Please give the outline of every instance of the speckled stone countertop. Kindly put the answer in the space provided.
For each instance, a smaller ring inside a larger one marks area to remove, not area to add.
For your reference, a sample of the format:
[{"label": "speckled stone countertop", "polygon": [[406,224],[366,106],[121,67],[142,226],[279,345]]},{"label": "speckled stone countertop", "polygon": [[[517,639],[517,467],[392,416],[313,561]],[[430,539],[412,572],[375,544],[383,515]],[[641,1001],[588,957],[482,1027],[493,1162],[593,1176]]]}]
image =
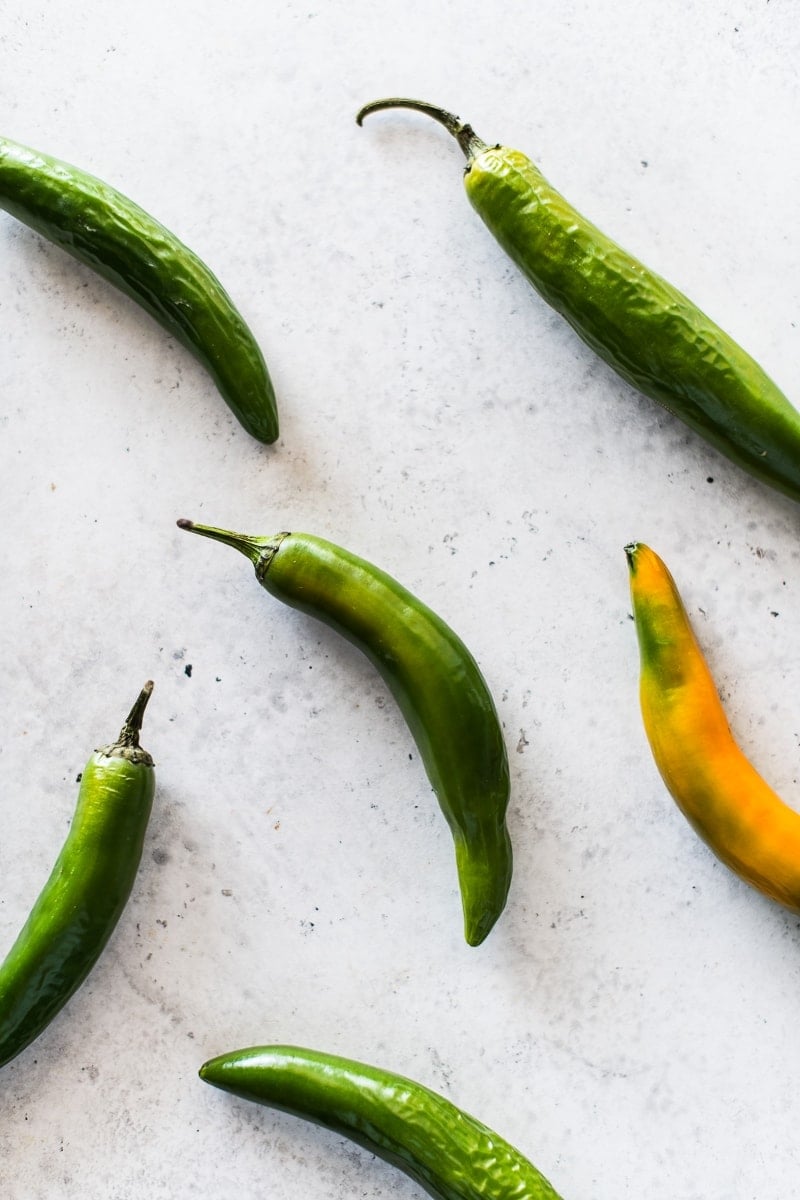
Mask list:
[{"label": "speckled stone countertop", "polygon": [[[138,881],[121,923],[91,977],[39,1040],[0,1073],[0,1192],[7,1200],[418,1197],[417,1185],[340,1138],[208,1088],[196,1076],[206,1057],[250,1043],[289,1042],[351,1056],[420,1079],[490,1125],[531,1158],[567,1200],[784,1200],[800,1176],[796,1031],[800,984],[800,923],[729,875],[692,832],[661,785],[642,731],[624,543],[646,540],[672,567],[745,751],[788,802],[800,805],[800,509],[744,475],[602,365],[520,277],[465,201],[460,150],[442,129],[414,114],[377,115],[358,130],[357,107],[383,94],[413,94],[456,110],[485,138],[523,148],[583,213],[704,307],[800,404],[799,28],[793,4],[559,0],[507,4],[211,3],[64,6],[7,0],[0,25],[0,133],[82,166],[129,194],[184,239],[221,277],[264,346],[280,402],[282,438],[266,449],[244,434],[199,365],[129,300],[15,220],[0,212],[0,316],[2,507],[0,954],[11,944],[56,856],[75,806],[76,778],[94,746],[109,741],[145,678],[156,680],[143,740],[157,760],[157,795]],[[375,670],[335,633],[266,596],[241,557],[176,529],[178,516],[261,534],[296,528],[321,534],[382,565],[442,615],[472,649],[497,700],[511,761],[515,874],[506,914],[478,951],[464,945],[451,840],[404,722]]]}]

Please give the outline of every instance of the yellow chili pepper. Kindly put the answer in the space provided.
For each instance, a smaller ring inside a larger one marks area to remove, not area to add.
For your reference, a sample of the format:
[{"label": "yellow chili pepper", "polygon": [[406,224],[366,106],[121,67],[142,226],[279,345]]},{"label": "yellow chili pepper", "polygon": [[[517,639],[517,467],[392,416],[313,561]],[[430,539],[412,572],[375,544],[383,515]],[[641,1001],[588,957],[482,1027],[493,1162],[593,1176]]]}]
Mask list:
[{"label": "yellow chili pepper", "polygon": [[672,577],[662,560],[644,544],[634,543],[625,547],[630,569],[632,603],[641,655],[640,698],[644,725],[655,761],[669,791],[695,830],[726,865],[752,886],[794,911],[800,911],[800,815],[783,802],[756,771],[733,738],[713,680]]}]

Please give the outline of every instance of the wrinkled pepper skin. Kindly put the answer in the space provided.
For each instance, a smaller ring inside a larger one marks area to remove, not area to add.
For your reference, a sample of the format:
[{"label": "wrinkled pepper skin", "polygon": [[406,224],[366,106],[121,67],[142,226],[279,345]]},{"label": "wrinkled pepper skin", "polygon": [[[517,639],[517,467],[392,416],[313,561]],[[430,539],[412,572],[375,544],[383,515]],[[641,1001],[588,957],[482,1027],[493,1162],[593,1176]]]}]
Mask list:
[{"label": "wrinkled pepper skin", "polygon": [[795,912],[800,912],[800,815],[783,802],[756,771],[734,740],[714,683],[675,584],[665,564],[650,548],[638,542],[626,547],[630,573],[631,595],[641,657],[640,699],[644,725],[653,755],[667,788],[694,829],[726,866],[755,888]]},{"label": "wrinkled pepper skin", "polygon": [[380,672],[406,719],[454,839],[467,942],[475,947],[485,939],[504,907],[512,873],[512,852],[505,819],[509,796],[509,773],[505,746],[494,702],[474,658],[456,634],[433,612],[388,574],[348,551],[321,538],[302,533],[283,533],[271,538],[251,537],[179,520],[182,527],[234,546],[253,562],[259,582],[269,593],[291,606],[322,620],[359,648]]},{"label": "wrinkled pepper skin", "polygon": [[394,99],[369,103],[358,115],[359,122],[369,113],[396,106],[414,108],[435,118],[457,138],[468,159],[464,179],[468,199],[494,236],[546,302],[562,315],[580,336],[624,380],[669,410],[745,471],[800,502],[800,413],[749,354],[677,289],[618,246],[567,202],[523,153],[504,146],[488,146],[452,114],[420,102]]},{"label": "wrinkled pepper skin", "polygon": [[232,1052],[207,1062],[199,1071],[205,1081],[237,1095],[308,1120],[343,1135],[405,1172],[438,1200],[559,1200],[558,1195],[541,1173],[509,1143],[438,1094],[409,1079],[350,1060],[296,1047],[266,1046]]},{"label": "wrinkled pepper skin", "polygon": [[126,196],[83,170],[0,137],[0,207],[91,268],[133,299],[184,345],[207,370],[232,411],[248,433],[265,444],[275,441],[279,433],[275,395],[264,359],[254,337],[222,285],[205,264],[172,233]]},{"label": "wrinkled pepper skin", "polygon": [[41,1033],[79,987],[96,962],[113,931],[129,897],[139,864],[154,793],[153,758],[139,746],[138,735],[152,683],[146,684],[115,743],[94,752],[83,773],[76,808],[68,835],[51,873],[17,939],[0,967],[0,1067],[9,1062]]}]

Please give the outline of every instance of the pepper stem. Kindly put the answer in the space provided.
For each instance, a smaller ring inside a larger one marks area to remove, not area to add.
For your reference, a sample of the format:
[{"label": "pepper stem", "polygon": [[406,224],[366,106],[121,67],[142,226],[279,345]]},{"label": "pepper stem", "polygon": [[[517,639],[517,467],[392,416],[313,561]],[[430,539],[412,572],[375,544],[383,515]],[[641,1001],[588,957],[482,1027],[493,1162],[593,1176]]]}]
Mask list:
[{"label": "pepper stem", "polygon": [[110,745],[97,748],[96,753],[107,758],[122,759],[130,763],[152,767],[154,766],[152,756],[140,746],[139,739],[144,713],[154,686],[152,681],[147,680],[122,727],[118,739]]},{"label": "pepper stem", "polygon": [[196,523],[186,519],[179,519],[177,523],[178,527],[224,543],[235,548],[247,557],[256,566],[263,553],[265,539],[237,533],[214,527]]},{"label": "pepper stem", "polygon": [[462,123],[459,117],[448,111],[427,102],[406,98],[391,97],[371,102],[361,108],[356,117],[357,125],[362,126],[364,117],[372,113],[392,108],[404,108],[423,113],[440,123],[457,140],[469,163],[479,154],[487,148],[487,144],[480,139],[469,124]]},{"label": "pepper stem", "polygon": [[117,747],[139,749],[139,736],[141,731],[144,713],[154,687],[153,681],[147,681],[141,691],[123,725],[116,743]]},{"label": "pepper stem", "polygon": [[639,549],[639,543],[635,542],[631,542],[624,546],[624,552],[627,558],[629,569],[633,575],[636,570],[636,562],[637,552]]}]

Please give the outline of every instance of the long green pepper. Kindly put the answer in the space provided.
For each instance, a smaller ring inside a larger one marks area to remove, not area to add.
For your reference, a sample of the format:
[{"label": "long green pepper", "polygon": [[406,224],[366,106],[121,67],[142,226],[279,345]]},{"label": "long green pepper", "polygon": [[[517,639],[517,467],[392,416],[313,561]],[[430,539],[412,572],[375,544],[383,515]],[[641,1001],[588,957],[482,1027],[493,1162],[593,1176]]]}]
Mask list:
[{"label": "long green pepper", "polygon": [[122,193],[83,170],[0,137],[0,207],[109,280],[144,308],[158,323],[181,342],[207,370],[238,420],[253,437],[268,444],[276,440],[279,430],[274,391],[261,350],[231,298],[208,266],[170,231]]},{"label": "long green pepper", "polygon": [[568,203],[523,153],[500,145],[488,146],[457,116],[428,103],[402,98],[387,98],[365,105],[356,116],[359,125],[368,114],[399,106],[422,112],[441,123],[457,140],[467,159],[464,181],[469,200],[491,232],[545,300],[568,321],[583,340],[627,382],[668,409],[744,470],[800,502],[800,414],[762,368],[729,336],[684,295],[613,242]]},{"label": "long green pepper", "polygon": [[83,772],[75,813],[65,842],[52,871],[16,941],[0,967],[0,1068],[15,1057],[46,1028],[90,972],[112,933],[127,902],[138,868],[154,793],[153,758],[138,744],[142,718],[153,687],[150,681],[143,688],[115,743],[94,752]]},{"label": "long green pepper", "polygon": [[533,1164],[503,1138],[435,1092],[407,1078],[348,1059],[291,1046],[263,1046],[231,1052],[208,1061],[199,1069],[202,1080],[239,1096],[303,1118],[345,1136],[405,1172],[438,1200],[560,1200],[558,1194]]},{"label": "long green pepper", "polygon": [[178,526],[233,546],[252,561],[261,586],[282,601],[325,622],[364,652],[386,681],[409,726],[454,839],[467,942],[475,947],[485,939],[504,907],[511,880],[512,854],[505,818],[509,795],[509,777],[506,751],[494,703],[474,658],[449,626],[392,577],[365,560],[321,538],[302,533],[281,533],[274,537],[252,537],[180,519]]}]

